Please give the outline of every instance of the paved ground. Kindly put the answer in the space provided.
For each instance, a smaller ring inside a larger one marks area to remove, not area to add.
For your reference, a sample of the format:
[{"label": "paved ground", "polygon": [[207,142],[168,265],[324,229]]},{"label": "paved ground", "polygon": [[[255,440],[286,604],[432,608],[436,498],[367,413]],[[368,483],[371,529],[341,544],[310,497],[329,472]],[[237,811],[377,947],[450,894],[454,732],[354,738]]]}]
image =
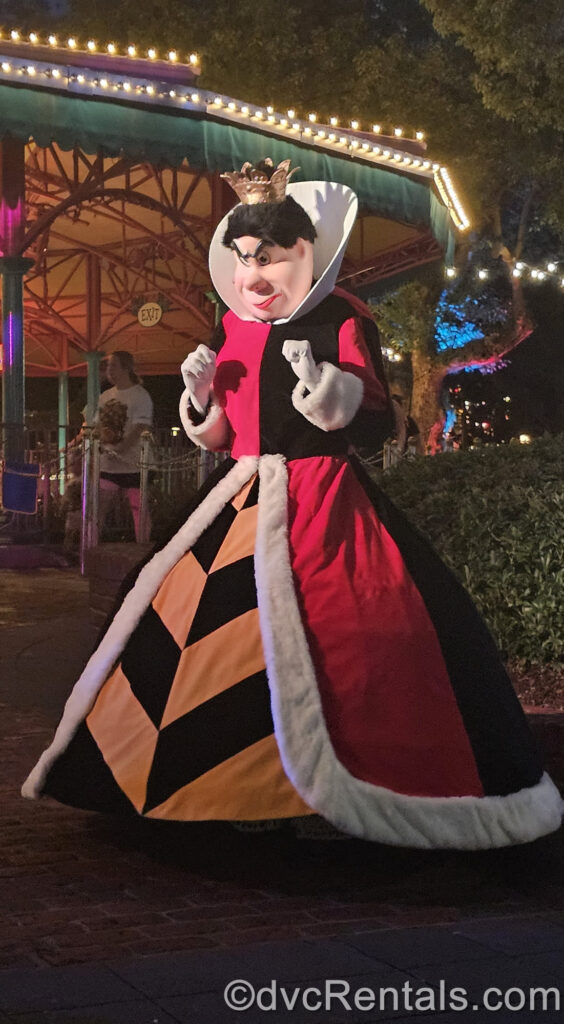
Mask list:
[{"label": "paved ground", "polygon": [[[143,821],[122,823],[46,802],[30,803],[19,798],[20,783],[49,738],[65,697],[95,637],[87,606],[85,584],[73,569],[0,573],[0,647],[2,774],[0,778],[2,854],[0,866],[0,1024],[17,1021],[27,1024],[207,1024],[277,1020],[348,1022],[414,1018],[416,1009],[440,1024],[463,1020],[528,1021],[556,1017],[541,1010],[539,994],[534,1012],[478,1009],[487,987],[559,987],[564,1006],[564,831],[527,847],[477,854],[395,850],[357,842],[298,841],[289,834],[246,835],[220,825],[180,825]],[[226,1007],[222,991],[232,979],[245,979],[255,987],[255,1005],[246,1012]],[[316,1008],[317,992],[326,978],[342,979],[328,1010]],[[456,986],[467,989],[468,1010],[449,1012],[448,991]],[[382,1013],[366,992],[354,1003],[357,989],[373,989],[377,998],[381,986],[392,988]],[[514,991],[507,996],[514,1007],[522,998]]]}]

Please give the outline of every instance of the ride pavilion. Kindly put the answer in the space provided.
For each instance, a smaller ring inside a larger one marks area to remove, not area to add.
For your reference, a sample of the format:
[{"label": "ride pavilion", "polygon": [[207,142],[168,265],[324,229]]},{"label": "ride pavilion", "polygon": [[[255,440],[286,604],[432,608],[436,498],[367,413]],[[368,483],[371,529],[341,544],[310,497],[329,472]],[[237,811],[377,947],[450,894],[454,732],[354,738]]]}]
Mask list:
[{"label": "ride pavilion", "polygon": [[215,319],[215,303],[207,268],[207,249],[216,224],[233,204],[233,194],[219,174],[269,156],[276,163],[289,157],[301,169],[297,178],[338,181],[351,187],[359,196],[360,212],[338,282],[352,292],[434,261],[452,261],[455,231],[469,225],[446,168],[430,160],[421,132],[412,137],[375,125],[367,132],[358,125],[318,124],[313,114],[304,118],[198,89],[198,56],[169,51],[166,56],[87,41],[4,31],[0,42],[0,271],[2,275],[3,417],[4,458],[21,459],[24,448],[25,375],[58,377],[60,441],[66,444],[69,375],[87,375],[89,415],[96,408],[99,390],[99,361],[116,347],[130,350],[144,374],[175,374],[186,353],[208,338]]}]

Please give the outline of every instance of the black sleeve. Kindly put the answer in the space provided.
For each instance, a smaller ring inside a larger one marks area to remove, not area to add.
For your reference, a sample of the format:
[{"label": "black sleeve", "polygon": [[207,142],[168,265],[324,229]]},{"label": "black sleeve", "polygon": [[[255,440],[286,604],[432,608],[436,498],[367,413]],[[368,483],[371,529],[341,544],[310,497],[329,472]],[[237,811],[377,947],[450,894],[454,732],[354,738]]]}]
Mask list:
[{"label": "black sleeve", "polygon": [[364,338],[376,376],[383,385],[387,400],[386,408],[379,410],[373,410],[361,407],[346,429],[347,435],[351,443],[357,448],[364,449],[366,454],[372,454],[380,451],[385,441],[392,436],[394,428],[393,411],[381,353],[378,328],[374,321],[368,317],[362,317],[361,321]]}]

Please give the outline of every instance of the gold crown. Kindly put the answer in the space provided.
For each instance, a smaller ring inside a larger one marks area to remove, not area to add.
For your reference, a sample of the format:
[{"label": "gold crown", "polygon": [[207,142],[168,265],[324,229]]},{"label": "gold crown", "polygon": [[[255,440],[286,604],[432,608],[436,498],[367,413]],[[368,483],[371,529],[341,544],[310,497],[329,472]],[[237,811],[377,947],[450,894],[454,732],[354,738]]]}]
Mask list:
[{"label": "gold crown", "polygon": [[249,205],[270,203],[276,204],[284,202],[287,184],[291,177],[299,168],[294,168],[289,172],[290,160],[283,160],[275,169],[271,158],[265,158],[256,165],[246,162],[242,167],[240,172],[228,172],[221,175],[230,185],[236,193],[241,203]]}]

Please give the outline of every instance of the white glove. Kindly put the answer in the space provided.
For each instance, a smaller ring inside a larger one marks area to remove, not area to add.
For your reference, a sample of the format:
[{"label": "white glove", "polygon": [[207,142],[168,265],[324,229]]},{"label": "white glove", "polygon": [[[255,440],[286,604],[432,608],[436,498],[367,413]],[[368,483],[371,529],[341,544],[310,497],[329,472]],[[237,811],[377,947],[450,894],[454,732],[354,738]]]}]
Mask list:
[{"label": "white glove", "polygon": [[215,375],[216,365],[216,354],[206,345],[200,344],[195,351],[190,353],[181,365],[182,376],[190,397],[191,402],[194,407],[201,415],[205,414],[209,398],[212,383]]},{"label": "white glove", "polygon": [[297,377],[311,390],[318,384],[321,378],[321,372],[314,360],[309,341],[305,340],[285,340],[282,351],[283,356],[292,364],[292,368]]}]

